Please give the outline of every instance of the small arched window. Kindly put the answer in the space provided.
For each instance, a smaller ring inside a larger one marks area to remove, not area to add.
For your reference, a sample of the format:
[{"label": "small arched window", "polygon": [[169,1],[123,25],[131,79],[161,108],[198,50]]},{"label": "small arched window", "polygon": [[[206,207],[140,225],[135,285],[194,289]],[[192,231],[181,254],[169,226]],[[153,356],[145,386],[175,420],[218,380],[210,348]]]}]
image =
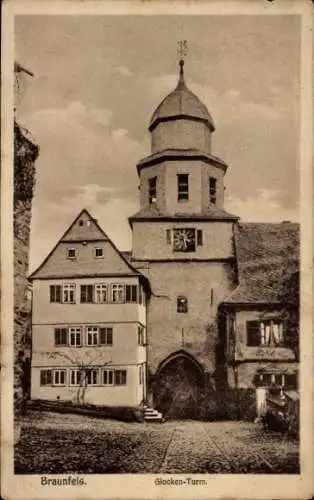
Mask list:
[{"label": "small arched window", "polygon": [[186,297],[184,296],[180,296],[178,297],[177,298],[177,312],[180,313],[187,313],[188,311],[188,301]]}]

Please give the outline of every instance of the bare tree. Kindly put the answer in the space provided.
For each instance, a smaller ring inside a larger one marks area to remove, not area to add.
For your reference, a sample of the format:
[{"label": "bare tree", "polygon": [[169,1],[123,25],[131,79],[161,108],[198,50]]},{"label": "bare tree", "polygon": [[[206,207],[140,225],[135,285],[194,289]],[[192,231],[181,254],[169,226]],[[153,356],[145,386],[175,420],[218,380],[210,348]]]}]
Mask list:
[{"label": "bare tree", "polygon": [[91,369],[98,367],[100,363],[102,367],[109,365],[112,361],[111,357],[105,362],[103,358],[104,353],[96,350],[92,348],[91,350],[84,349],[84,350],[76,348],[70,349],[67,348],[67,352],[52,351],[44,353],[51,359],[55,359],[62,358],[70,362],[71,366],[79,372],[79,384],[77,387],[75,398],[75,402],[79,404],[85,404],[85,398],[88,385],[88,374]]}]

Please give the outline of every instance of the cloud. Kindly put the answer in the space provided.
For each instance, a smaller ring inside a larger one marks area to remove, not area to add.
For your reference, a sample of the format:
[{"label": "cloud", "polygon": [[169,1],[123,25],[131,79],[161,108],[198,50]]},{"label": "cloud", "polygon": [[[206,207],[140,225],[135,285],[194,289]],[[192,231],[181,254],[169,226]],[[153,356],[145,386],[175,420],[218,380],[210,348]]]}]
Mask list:
[{"label": "cloud", "polygon": [[105,187],[92,184],[93,185],[79,186],[75,186],[75,194],[70,200],[65,197],[58,200],[49,202],[43,205],[39,198],[34,198],[31,238],[30,265],[30,270],[32,271],[39,266],[76,217],[81,210],[85,208],[97,219],[99,224],[120,250],[128,250],[132,247],[131,232],[128,223],[128,217],[138,210],[138,201],[129,196],[124,196],[122,192],[112,187]]},{"label": "cloud", "polygon": [[272,190],[260,189],[254,197],[249,197],[242,199],[235,197],[230,197],[226,198],[225,207],[227,211],[239,216],[243,221],[256,222],[280,222],[284,221],[299,222],[299,210],[292,208],[291,209],[283,207],[280,202],[281,194],[278,190]]},{"label": "cloud", "polygon": [[[104,222],[104,231],[113,232],[113,237],[119,246],[130,247],[130,238],[127,217],[138,210],[138,198],[136,164],[140,158],[147,153],[146,141],[138,141],[131,137],[127,128],[114,128],[113,123],[113,112],[106,108],[92,108],[78,101],[74,101],[64,108],[39,110],[25,118],[24,122],[33,132],[40,146],[40,154],[36,164],[36,183],[33,210],[31,249],[31,267],[38,265],[80,210],[84,207],[88,208],[95,216]],[[111,220],[107,215],[111,213]]]},{"label": "cloud", "polygon": [[133,75],[132,71],[128,68],[125,66],[118,66],[115,68],[118,73],[124,76],[128,76],[128,77]]}]

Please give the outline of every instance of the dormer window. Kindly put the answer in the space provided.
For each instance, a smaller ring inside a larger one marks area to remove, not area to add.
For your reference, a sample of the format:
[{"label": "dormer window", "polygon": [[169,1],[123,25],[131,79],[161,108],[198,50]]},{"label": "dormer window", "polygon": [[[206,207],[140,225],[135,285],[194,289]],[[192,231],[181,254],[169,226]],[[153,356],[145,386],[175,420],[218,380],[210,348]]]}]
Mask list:
[{"label": "dormer window", "polygon": [[215,178],[211,177],[209,177],[209,195],[210,203],[212,204],[216,204],[217,196],[217,181]]},{"label": "dormer window", "polygon": [[177,177],[178,198],[179,203],[180,202],[189,200],[189,178],[188,174],[178,174]]},{"label": "dormer window", "polygon": [[149,186],[148,188],[149,200],[149,204],[156,203],[157,199],[157,178],[156,176],[151,178],[148,181]]},{"label": "dormer window", "polygon": [[100,248],[95,248],[95,257],[98,258],[102,258],[103,256],[103,248],[102,248],[98,247]]},{"label": "dormer window", "polygon": [[72,248],[68,248],[67,251],[67,258],[70,259],[75,259],[76,257],[76,249]]},{"label": "dormer window", "polygon": [[178,297],[177,298],[177,312],[180,313],[187,313],[188,311],[188,301],[186,297],[184,296],[180,296]]},{"label": "dormer window", "polygon": [[79,226],[83,226],[84,225],[84,221],[82,220],[79,221]]}]

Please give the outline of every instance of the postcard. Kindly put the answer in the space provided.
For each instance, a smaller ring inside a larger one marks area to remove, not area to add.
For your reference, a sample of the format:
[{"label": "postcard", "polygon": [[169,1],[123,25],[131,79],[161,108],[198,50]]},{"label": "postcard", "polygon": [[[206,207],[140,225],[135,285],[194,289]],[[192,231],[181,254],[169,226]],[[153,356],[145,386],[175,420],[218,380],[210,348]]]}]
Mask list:
[{"label": "postcard", "polygon": [[3,69],[2,249],[2,496],[6,499],[111,499],[310,498],[313,493],[312,458],[313,454],[312,363],[313,302],[312,29],[311,2],[223,1],[211,2],[13,1],[4,3]]}]

